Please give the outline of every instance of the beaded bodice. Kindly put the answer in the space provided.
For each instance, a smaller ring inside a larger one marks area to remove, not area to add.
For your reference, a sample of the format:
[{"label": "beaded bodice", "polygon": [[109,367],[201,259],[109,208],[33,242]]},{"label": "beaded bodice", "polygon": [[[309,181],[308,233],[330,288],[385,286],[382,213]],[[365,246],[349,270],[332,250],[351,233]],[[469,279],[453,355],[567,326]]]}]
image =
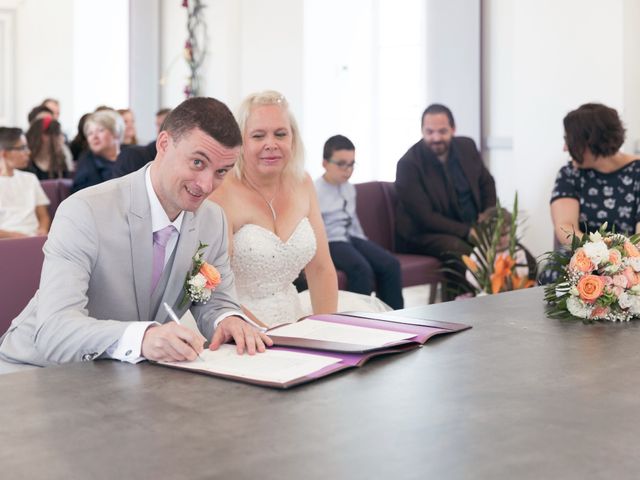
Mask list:
[{"label": "beaded bodice", "polygon": [[303,315],[296,289],[292,283],[315,254],[316,248],[316,237],[309,221],[305,216],[298,224],[288,240],[283,241],[271,231],[255,224],[246,224],[235,233],[233,239],[233,252],[231,263],[235,278],[238,297],[241,304],[247,308],[260,320],[269,325],[285,322],[294,322]]}]

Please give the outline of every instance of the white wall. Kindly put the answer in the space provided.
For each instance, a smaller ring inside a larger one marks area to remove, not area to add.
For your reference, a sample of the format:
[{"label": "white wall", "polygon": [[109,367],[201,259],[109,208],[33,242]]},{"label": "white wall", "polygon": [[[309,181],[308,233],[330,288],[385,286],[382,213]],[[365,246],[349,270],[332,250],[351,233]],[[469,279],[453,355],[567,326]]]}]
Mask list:
[{"label": "white wall", "polygon": [[22,0],[16,4],[16,22],[15,81],[14,85],[15,101],[14,124],[24,128],[28,127],[27,115],[31,108],[47,97],[57,98],[61,104],[61,123],[67,131],[73,124],[73,111],[72,107],[74,97],[73,78],[73,36],[74,0],[61,0],[54,2],[43,0]]},{"label": "white wall", "polygon": [[[351,137],[357,147],[358,166],[353,178],[358,181],[380,178],[394,180],[396,160],[420,137],[419,117],[425,106],[424,71],[425,56],[422,0],[404,0],[400,3],[390,0],[317,1],[277,0],[266,2],[259,0],[221,0],[208,4],[204,15],[209,26],[208,57],[202,72],[204,78],[203,93],[224,100],[234,111],[241,99],[251,92],[268,89],[279,90],[287,97],[300,126],[306,147],[307,168],[314,178],[322,172],[321,157],[323,143],[330,135],[341,133]],[[175,2],[162,2],[163,60],[166,82],[162,90],[163,103],[176,104],[184,98],[182,90],[187,72],[180,52],[185,37],[183,19],[186,11]]]},{"label": "white wall", "polygon": [[15,51],[16,47],[15,42],[16,17],[15,13],[16,7],[16,1],[0,0],[0,125],[13,124],[15,104],[14,86],[15,80]]},{"label": "white wall", "polygon": [[624,107],[622,112],[627,128],[627,141],[625,145],[627,151],[640,154],[640,37],[640,2],[636,0],[624,0],[623,5],[624,27],[623,34],[623,47],[624,81],[623,87],[624,97]]},{"label": "white wall", "polygon": [[[208,26],[207,58],[202,68],[202,94],[215,97],[226,103],[234,112],[244,96],[255,91],[269,89],[279,90],[288,98],[297,117],[302,117],[303,67],[302,37],[303,11],[302,2],[295,0],[218,0],[208,3],[204,10],[204,19]],[[183,57],[183,47],[186,40],[186,11],[179,2],[163,0],[161,4],[161,60],[164,82],[161,93],[161,104],[172,108],[185,99],[183,91],[189,71]]]},{"label": "white wall", "polygon": [[[497,182],[499,198],[507,205],[511,204],[514,191],[518,191],[520,203],[528,218],[524,242],[536,255],[551,249],[553,236],[548,203],[555,176],[558,170],[569,158],[563,151],[563,135],[562,120],[567,112],[586,102],[597,101],[610,105],[624,114],[633,107],[625,99],[625,79],[632,77],[627,65],[637,63],[637,57],[625,60],[625,42],[624,27],[636,29],[639,18],[625,20],[625,0],[576,0],[486,0],[484,13],[487,24],[485,31],[485,134],[489,144],[508,148],[491,150],[486,154]],[[635,84],[627,83],[628,91],[638,91],[637,70],[634,71]],[[640,110],[637,103],[632,110]],[[637,137],[637,131],[629,134]],[[631,51],[638,52],[635,45]]]},{"label": "white wall", "polygon": [[83,113],[93,111],[98,105],[106,105],[116,109],[129,108],[129,0],[75,0],[74,4],[72,29],[73,33],[72,54],[73,58],[72,95],[72,109],[78,119]]},{"label": "white wall", "polygon": [[[98,0],[20,0],[13,3],[12,8],[15,15],[15,54],[13,91],[15,108],[11,120],[12,124],[26,128],[28,111],[47,97],[57,98],[61,104],[61,122],[65,131],[73,135],[79,117],[87,111],[92,110],[100,103],[108,103],[119,109],[128,105],[128,0],[112,0],[105,2]],[[11,3],[4,0],[4,5]]]},{"label": "white wall", "polygon": [[481,125],[481,49],[480,45],[481,33],[480,0],[427,0],[426,44],[427,48],[427,80],[426,84],[428,103],[443,103],[451,109],[456,123],[456,134],[472,137],[480,149]]},{"label": "white wall", "polygon": [[135,0],[129,2],[129,57],[130,61],[129,78],[129,106],[136,117],[136,127],[139,143],[144,144],[156,138],[155,113],[159,110],[160,90],[160,24],[160,6],[158,0]]}]

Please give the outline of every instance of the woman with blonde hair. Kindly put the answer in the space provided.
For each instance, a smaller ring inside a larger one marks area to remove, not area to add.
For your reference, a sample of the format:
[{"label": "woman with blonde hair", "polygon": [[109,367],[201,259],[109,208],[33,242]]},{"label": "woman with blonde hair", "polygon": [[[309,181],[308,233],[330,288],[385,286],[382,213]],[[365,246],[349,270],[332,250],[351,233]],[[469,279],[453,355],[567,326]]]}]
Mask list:
[{"label": "woman with blonde hair", "polygon": [[[312,180],[304,170],[304,150],[297,123],[284,96],[274,90],[249,95],[241,104],[238,120],[243,137],[242,153],[231,174],[227,175],[221,187],[215,190],[210,198],[222,206],[229,221],[231,237],[230,243],[231,263],[234,272],[239,301],[248,312],[267,325],[294,321],[311,313],[327,313],[346,309],[386,310],[385,305],[373,298],[341,291],[339,308],[336,272],[330,257],[327,239]],[[309,285],[309,297],[298,295],[292,283],[303,268]]]},{"label": "woman with blonde hair", "polygon": [[124,123],[120,115],[112,110],[105,109],[94,112],[87,119],[84,125],[84,132],[88,142],[89,149],[80,156],[72,188],[73,192],[101,183],[112,178],[113,167],[119,153],[124,131]]}]

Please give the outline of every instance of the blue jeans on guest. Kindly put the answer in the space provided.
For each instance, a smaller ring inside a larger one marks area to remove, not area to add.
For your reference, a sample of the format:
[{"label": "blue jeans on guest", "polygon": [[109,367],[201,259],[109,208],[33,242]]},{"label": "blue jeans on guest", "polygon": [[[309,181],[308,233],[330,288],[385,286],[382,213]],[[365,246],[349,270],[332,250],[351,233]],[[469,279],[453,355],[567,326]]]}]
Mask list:
[{"label": "blue jeans on guest", "polygon": [[402,293],[402,282],[400,264],[398,260],[388,251],[371,241],[353,237],[349,242],[339,241],[329,242],[330,253],[336,268],[343,271],[347,276],[347,290],[369,296],[375,289],[378,297],[395,310],[403,308],[404,304]]}]

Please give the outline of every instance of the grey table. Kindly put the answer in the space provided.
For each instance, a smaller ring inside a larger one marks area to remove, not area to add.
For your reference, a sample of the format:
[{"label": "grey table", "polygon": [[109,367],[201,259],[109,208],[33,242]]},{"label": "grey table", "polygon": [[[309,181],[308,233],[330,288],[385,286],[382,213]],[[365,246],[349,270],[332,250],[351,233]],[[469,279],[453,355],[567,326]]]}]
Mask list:
[{"label": "grey table", "polygon": [[369,362],[362,368],[351,370],[287,391],[272,390],[146,364],[134,366],[107,361],[63,366],[0,376],[0,477],[5,478],[83,478],[236,479],[253,478],[310,479],[503,478],[637,478],[640,474],[640,424],[638,410],[640,406],[640,323],[616,324],[550,320],[544,316],[541,288],[531,290],[416,308],[409,311],[427,318],[470,323],[474,329],[430,340],[422,349]]}]

